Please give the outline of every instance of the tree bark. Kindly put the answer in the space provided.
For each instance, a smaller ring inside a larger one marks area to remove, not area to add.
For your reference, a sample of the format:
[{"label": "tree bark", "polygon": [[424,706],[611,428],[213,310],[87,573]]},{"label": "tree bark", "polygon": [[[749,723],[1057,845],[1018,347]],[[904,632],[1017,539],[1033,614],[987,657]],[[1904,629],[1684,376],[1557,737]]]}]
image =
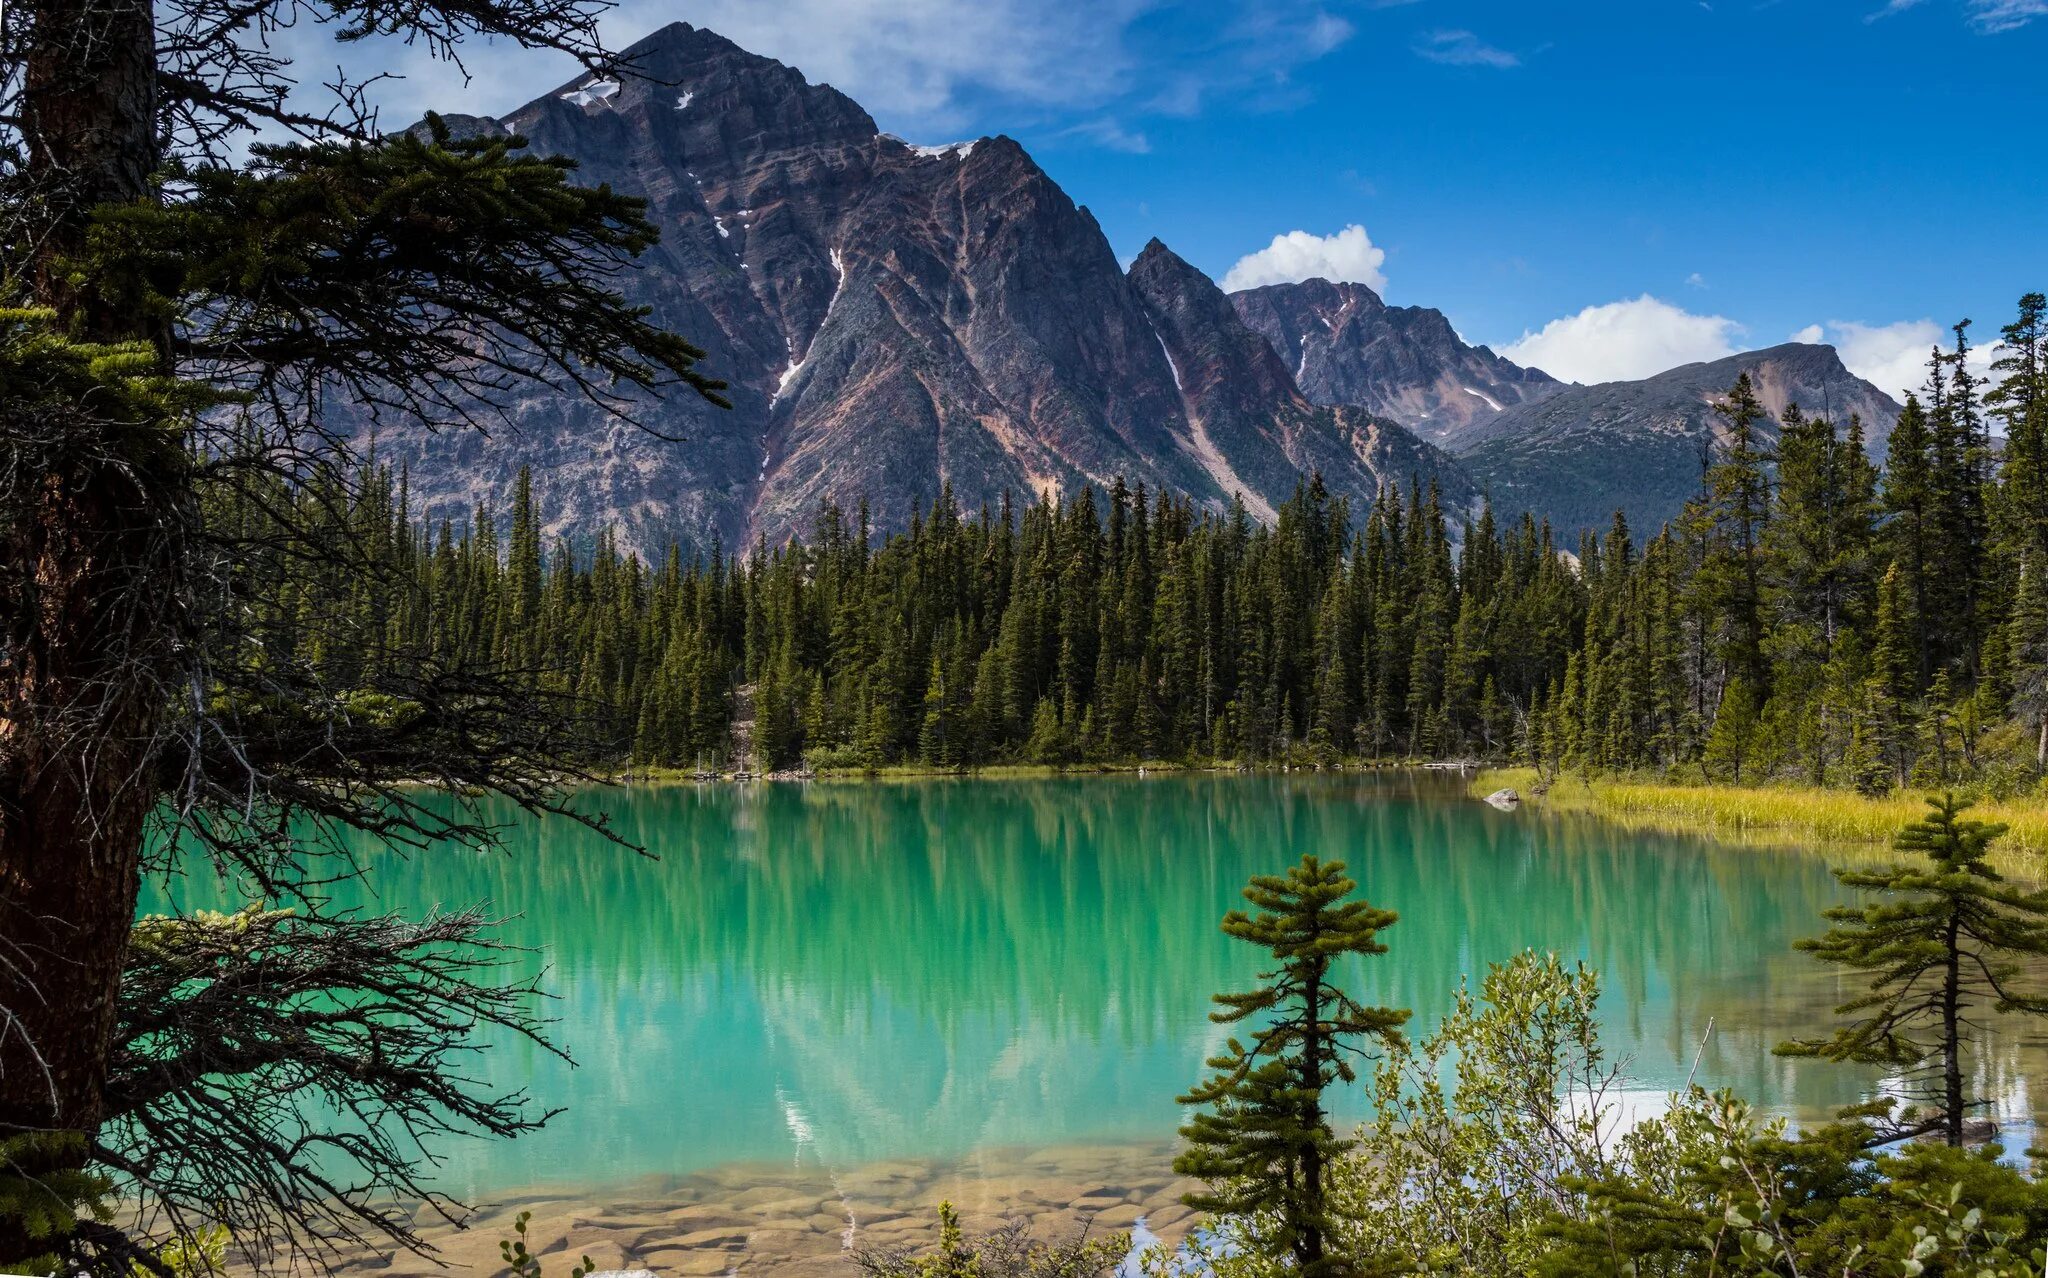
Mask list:
[{"label": "tree bark", "polygon": [[1947,953],[1942,1007],[1943,1026],[1945,1133],[1947,1142],[1951,1147],[1960,1148],[1963,1142],[1964,1101],[1960,1054],[1960,984],[1959,921],[1952,913],[1947,926],[1945,941]]},{"label": "tree bark", "polygon": [[133,319],[76,297],[61,268],[63,258],[80,250],[93,208],[148,198],[159,159],[156,130],[157,88],[153,0],[41,0],[32,7],[27,24],[32,34],[22,70],[21,130],[28,147],[28,170],[41,211],[33,255],[38,301],[54,306],[88,337],[115,340],[143,336]]},{"label": "tree bark", "polygon": [[[0,1137],[30,1132],[94,1132],[102,1118],[102,1093],[121,971],[136,902],[142,828],[156,793],[145,773],[159,690],[130,661],[151,650],[151,638],[132,634],[128,571],[153,556],[133,543],[154,531],[135,517],[135,490],[103,465],[93,474],[52,474],[44,481],[42,509],[5,539],[8,577],[35,582],[27,613],[15,621],[0,672],[0,994]],[[0,1273],[49,1247],[20,1235],[12,1218],[0,1217]],[[41,1148],[22,1169],[33,1174],[76,1163],[83,1152]]]},{"label": "tree bark", "polygon": [[[128,423],[94,424],[84,410],[10,442],[33,472],[11,494],[9,524],[0,531],[0,843],[0,1135],[91,1133],[99,1126],[117,992],[137,895],[142,833],[156,793],[148,769],[164,691],[151,661],[171,649],[159,627],[175,613],[175,557],[166,555],[166,513],[149,477],[163,471],[135,449],[161,450],[165,441]],[[74,333],[98,341],[143,337],[134,320],[75,292],[64,261],[83,247],[94,207],[149,198],[157,160],[154,20],[150,0],[42,0],[25,17],[30,40],[21,69],[21,128],[28,150],[34,289]],[[39,1138],[16,1161],[16,1170],[33,1176],[80,1165],[84,1151]],[[0,1216],[0,1272],[51,1249],[50,1240],[29,1238],[18,1219]]]},{"label": "tree bark", "polygon": [[[1303,1120],[1306,1130],[1313,1134],[1325,1121],[1320,1103],[1321,1065],[1324,1053],[1320,1016],[1326,964],[1319,961],[1312,967],[1309,980],[1305,982],[1306,997],[1304,1015],[1307,1030],[1303,1038],[1301,1086],[1308,1097]],[[1323,1233],[1323,1171],[1321,1150],[1312,1143],[1303,1153],[1303,1199],[1310,1216],[1299,1225],[1298,1257],[1303,1271],[1320,1275],[1325,1251]]]}]

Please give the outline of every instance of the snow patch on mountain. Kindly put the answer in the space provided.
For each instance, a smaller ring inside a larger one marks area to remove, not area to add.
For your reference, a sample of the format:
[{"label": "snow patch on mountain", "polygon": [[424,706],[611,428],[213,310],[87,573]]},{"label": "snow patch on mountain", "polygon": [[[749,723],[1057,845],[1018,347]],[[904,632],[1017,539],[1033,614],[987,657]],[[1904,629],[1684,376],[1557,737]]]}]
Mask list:
[{"label": "snow patch on mountain", "polygon": [[897,135],[885,133],[881,136],[904,146],[915,154],[927,158],[941,158],[951,156],[964,159],[975,149],[978,140],[968,140],[929,145],[911,143]]}]

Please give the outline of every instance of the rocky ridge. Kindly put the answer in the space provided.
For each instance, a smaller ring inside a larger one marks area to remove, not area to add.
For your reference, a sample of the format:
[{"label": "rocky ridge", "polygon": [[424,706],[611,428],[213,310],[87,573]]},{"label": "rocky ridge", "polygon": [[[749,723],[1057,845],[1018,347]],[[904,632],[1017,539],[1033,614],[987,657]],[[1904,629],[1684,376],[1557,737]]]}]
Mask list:
[{"label": "rocky ridge", "polygon": [[1777,440],[1776,416],[1795,403],[1807,415],[1827,415],[1844,429],[1852,415],[1862,418],[1868,452],[1878,459],[1901,406],[1845,368],[1833,347],[1794,343],[1683,366],[1641,381],[1569,386],[1540,400],[1492,414],[1448,436],[1445,443],[1503,511],[1531,510],[1566,533],[1606,525],[1619,508],[1635,528],[1648,533],[1676,515],[1699,487],[1703,467],[1726,438],[1726,423],[1715,407],[1742,373],[1748,373],[1771,416],[1759,432],[1767,445]]},{"label": "rocky ridge", "polygon": [[967,507],[1125,480],[1179,493],[1221,511],[1239,494],[1262,515],[1285,500],[1307,469],[1322,467],[1333,489],[1362,504],[1384,483],[1434,476],[1457,503],[1474,492],[1452,461],[1391,422],[1354,407],[1331,412],[1305,398],[1284,371],[1243,362],[1262,349],[1210,281],[1191,269],[1160,274],[1147,290],[1125,275],[1100,227],[1010,138],[918,147],[886,134],[851,98],[710,32],[677,22],[626,50],[637,76],[568,82],[498,121],[465,120],[463,127],[517,131],[538,151],[574,157],[582,179],[645,197],[663,240],[620,280],[624,293],[706,350],[705,370],[732,383],[730,412],[675,394],[638,410],[656,435],[569,395],[534,393],[505,406],[516,428],[489,440],[443,436],[379,441],[384,454],[404,460],[428,515],[460,514],[482,499],[501,504],[520,465],[533,467],[535,494],[550,530],[585,538],[614,525],[632,546],[775,543],[806,530],[821,501],[868,502],[876,528],[895,529],[947,491]]},{"label": "rocky ridge", "polygon": [[1351,405],[1398,422],[1429,441],[1441,443],[1467,427],[1510,408],[1550,397],[1566,386],[1540,370],[1520,367],[1485,347],[1465,343],[1440,311],[1422,307],[1390,307],[1365,284],[1317,279],[1261,287],[1232,293],[1231,300],[1243,322],[1258,332],[1291,367],[1294,380],[1310,400],[1321,405]]}]

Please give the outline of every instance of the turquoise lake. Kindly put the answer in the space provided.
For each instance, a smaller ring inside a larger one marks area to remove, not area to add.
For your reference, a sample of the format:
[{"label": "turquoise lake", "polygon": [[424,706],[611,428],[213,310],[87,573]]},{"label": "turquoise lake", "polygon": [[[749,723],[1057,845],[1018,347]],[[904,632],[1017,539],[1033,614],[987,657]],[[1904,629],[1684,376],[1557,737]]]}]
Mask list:
[{"label": "turquoise lake", "polygon": [[[1867,1072],[1773,1059],[1773,1042],[1812,1029],[1844,988],[1790,948],[1841,895],[1820,858],[1627,832],[1590,819],[1496,810],[1467,798],[1453,781],[1395,773],[679,785],[589,792],[585,802],[653,856],[634,856],[568,821],[517,821],[501,854],[366,852],[366,876],[336,892],[339,904],[411,915],[486,900],[555,994],[556,1037],[578,1060],[573,1069],[523,1044],[496,1043],[472,1062],[476,1075],[566,1111],[543,1132],[509,1144],[446,1144],[443,1182],[456,1193],[491,1195],[520,1185],[593,1185],[757,1161],[844,1167],[901,1157],[954,1158],[988,1150],[1166,1140],[1180,1121],[1174,1097],[1198,1077],[1220,1034],[1206,1019],[1210,993],[1247,986],[1260,956],[1217,930],[1248,875],[1284,869],[1306,851],[1346,861],[1371,902],[1400,911],[1385,956],[1355,961],[1348,979],[1366,1001],[1412,1007],[1423,1030],[1449,1006],[1460,980],[1526,947],[1555,951],[1601,970],[1606,1040],[1649,1095],[1681,1086],[1691,1070],[1782,1111],[1812,1114],[1855,1099],[1878,1081]],[[233,905],[240,893],[202,872],[153,887],[143,907]],[[1996,1043],[1982,1068],[2016,1078],[2023,1045]]]}]

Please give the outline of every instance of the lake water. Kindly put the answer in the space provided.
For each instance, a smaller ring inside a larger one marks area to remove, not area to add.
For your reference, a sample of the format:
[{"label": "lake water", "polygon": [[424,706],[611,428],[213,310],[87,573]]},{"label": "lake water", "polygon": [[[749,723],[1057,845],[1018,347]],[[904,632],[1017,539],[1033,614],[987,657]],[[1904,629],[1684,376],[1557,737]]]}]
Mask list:
[{"label": "lake water", "polygon": [[[1400,912],[1387,955],[1355,961],[1346,976],[1365,1001],[1413,1008],[1421,1031],[1450,1005],[1459,981],[1526,947],[1555,951],[1601,970],[1606,1040],[1650,1093],[1683,1086],[1697,1054],[1699,1079],[1800,1114],[1854,1100],[1876,1081],[1868,1072],[1772,1058],[1772,1043],[1814,1028],[1845,988],[1789,947],[1841,896],[1820,859],[1619,830],[1591,819],[1490,809],[1448,781],[1397,773],[672,786],[592,792],[587,802],[658,859],[639,858],[566,821],[520,823],[503,854],[370,855],[367,879],[341,894],[348,905],[413,914],[487,899],[558,996],[556,1035],[579,1061],[573,1069],[523,1044],[497,1044],[474,1064],[479,1076],[567,1111],[543,1132],[508,1144],[455,1143],[443,1148],[445,1186],[474,1199],[508,1201],[538,1185],[571,1197],[618,1185],[746,1184],[732,1167],[809,1169],[845,1191],[846,1178],[878,1164],[1058,1169],[1045,1150],[1121,1150],[1156,1170],[1180,1117],[1174,1096],[1197,1079],[1221,1035],[1206,1019],[1209,994],[1250,984],[1261,956],[1216,927],[1249,874],[1282,870],[1308,852],[1346,861],[1367,899]],[[159,887],[144,908],[231,904],[237,894],[202,875]],[[2018,1044],[1987,1053],[1984,1069],[2017,1076]],[[1163,1169],[1130,1202],[1163,1193]]]}]

